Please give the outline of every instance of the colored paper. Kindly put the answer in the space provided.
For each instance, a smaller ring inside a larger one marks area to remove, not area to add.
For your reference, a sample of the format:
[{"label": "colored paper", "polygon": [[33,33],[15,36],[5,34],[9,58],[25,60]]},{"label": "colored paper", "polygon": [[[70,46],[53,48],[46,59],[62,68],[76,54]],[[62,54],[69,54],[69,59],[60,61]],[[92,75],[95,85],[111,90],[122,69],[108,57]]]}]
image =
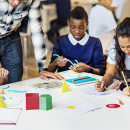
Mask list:
[{"label": "colored paper", "polygon": [[64,82],[62,86],[62,93],[71,91],[65,80],[64,81]]},{"label": "colored paper", "polygon": [[74,106],[69,106],[66,108],[73,109],[76,107]]},{"label": "colored paper", "polygon": [[6,99],[3,95],[2,98],[3,100],[7,100]]}]

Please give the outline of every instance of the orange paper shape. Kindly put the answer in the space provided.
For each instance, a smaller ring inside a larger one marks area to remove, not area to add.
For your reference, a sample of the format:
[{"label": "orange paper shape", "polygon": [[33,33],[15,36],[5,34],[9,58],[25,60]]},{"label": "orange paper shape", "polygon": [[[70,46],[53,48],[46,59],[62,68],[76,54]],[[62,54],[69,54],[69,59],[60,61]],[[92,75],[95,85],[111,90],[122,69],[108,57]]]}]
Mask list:
[{"label": "orange paper shape", "polygon": [[64,82],[62,86],[62,93],[63,93],[71,91],[65,80],[64,81]]}]

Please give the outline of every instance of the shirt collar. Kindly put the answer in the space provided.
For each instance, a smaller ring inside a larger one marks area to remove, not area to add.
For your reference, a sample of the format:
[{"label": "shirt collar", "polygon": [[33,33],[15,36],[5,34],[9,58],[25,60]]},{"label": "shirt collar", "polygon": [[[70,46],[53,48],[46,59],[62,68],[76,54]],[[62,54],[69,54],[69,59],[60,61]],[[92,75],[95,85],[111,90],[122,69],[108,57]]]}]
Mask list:
[{"label": "shirt collar", "polygon": [[86,32],[83,38],[79,41],[74,38],[71,33],[68,35],[68,37],[69,39],[72,44],[75,45],[78,43],[81,45],[85,45],[87,42],[89,38],[89,36]]}]

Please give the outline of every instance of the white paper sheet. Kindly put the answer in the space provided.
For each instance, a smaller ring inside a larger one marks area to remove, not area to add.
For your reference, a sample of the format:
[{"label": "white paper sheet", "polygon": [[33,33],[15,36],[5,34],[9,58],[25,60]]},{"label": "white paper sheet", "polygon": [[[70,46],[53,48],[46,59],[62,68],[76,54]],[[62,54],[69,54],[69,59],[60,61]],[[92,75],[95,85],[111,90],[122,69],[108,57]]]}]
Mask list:
[{"label": "white paper sheet", "polygon": [[117,92],[121,90],[116,91],[115,89],[111,89],[112,85],[111,85],[107,88],[108,89],[102,92],[98,92],[95,88],[94,86],[90,87],[88,87],[77,90],[76,91],[86,95],[94,97],[97,96],[101,96],[109,94],[117,93]]},{"label": "white paper sheet", "polygon": [[6,124],[7,123],[11,124],[12,123],[16,123],[18,117],[21,111],[21,109],[12,109],[0,108],[0,124],[5,123]]},{"label": "white paper sheet", "polygon": [[[91,111],[101,108],[97,106],[96,105],[87,103],[80,101],[70,98],[65,98],[60,100],[54,101],[53,102],[53,108],[56,109],[57,109],[68,114],[75,115],[75,116],[78,115]],[[69,106],[75,106],[75,108],[73,109],[66,108]]]}]

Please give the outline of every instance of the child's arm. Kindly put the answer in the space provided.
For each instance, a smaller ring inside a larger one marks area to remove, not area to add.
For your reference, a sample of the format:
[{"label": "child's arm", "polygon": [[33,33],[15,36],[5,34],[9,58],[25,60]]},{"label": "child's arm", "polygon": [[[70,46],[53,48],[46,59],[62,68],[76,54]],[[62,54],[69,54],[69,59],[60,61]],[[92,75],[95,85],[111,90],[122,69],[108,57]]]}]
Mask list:
[{"label": "child's arm", "polygon": [[3,85],[8,83],[8,79],[7,74],[8,76],[9,71],[3,68],[0,68],[0,85]]},{"label": "child's arm", "polygon": [[49,64],[48,69],[49,72],[55,72],[59,65],[59,67],[61,67],[65,66],[67,64],[68,60],[62,56],[61,55],[62,60],[58,57],[51,63]]}]

